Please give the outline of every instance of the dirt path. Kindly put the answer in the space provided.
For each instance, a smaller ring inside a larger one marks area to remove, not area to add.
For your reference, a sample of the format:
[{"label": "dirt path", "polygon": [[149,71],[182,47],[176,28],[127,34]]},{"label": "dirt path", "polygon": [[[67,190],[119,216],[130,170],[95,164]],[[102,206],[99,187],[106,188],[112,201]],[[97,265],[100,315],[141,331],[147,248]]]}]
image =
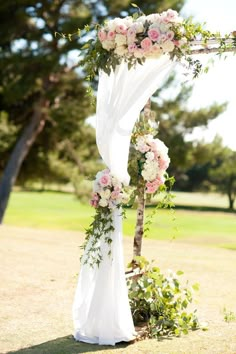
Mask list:
[{"label": "dirt path", "polygon": [[[209,322],[209,331],[197,331],[183,337],[159,342],[152,340],[139,342],[128,346],[120,345],[114,348],[89,345],[74,342],[71,337],[72,330],[71,309],[79,266],[80,251],[79,246],[82,242],[82,234],[75,232],[48,231],[0,226],[0,353],[8,353],[65,354],[93,352],[106,353],[154,353],[167,354],[191,353],[196,354],[201,353],[214,354],[236,353],[236,322],[226,323],[224,320],[223,307],[236,313],[236,252],[222,249],[216,249],[174,241],[167,242],[144,240],[143,255],[150,259],[155,258],[161,269],[183,270],[187,279],[192,283],[199,282],[201,289],[197,306],[200,320]],[[126,264],[131,258],[132,248],[132,238],[125,238],[124,243]]]}]

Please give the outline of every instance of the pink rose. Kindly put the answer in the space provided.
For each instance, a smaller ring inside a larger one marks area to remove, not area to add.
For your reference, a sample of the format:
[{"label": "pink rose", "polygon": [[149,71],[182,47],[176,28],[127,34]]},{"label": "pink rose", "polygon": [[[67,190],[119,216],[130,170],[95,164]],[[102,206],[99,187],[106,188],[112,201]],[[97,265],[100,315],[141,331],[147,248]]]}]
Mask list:
[{"label": "pink rose", "polygon": [[136,51],[137,49],[137,45],[134,43],[128,45],[128,49],[129,53],[132,53]]},{"label": "pink rose", "polygon": [[155,181],[156,185],[158,185],[158,188],[161,184],[162,186],[165,182],[165,179],[163,175],[160,175],[160,177],[159,175]]},{"label": "pink rose", "polygon": [[146,183],[146,193],[147,193],[151,194],[156,192],[159,187],[165,183],[165,178],[161,175],[162,176],[158,176],[155,180],[150,182],[150,181]]},{"label": "pink rose", "polygon": [[111,199],[114,200],[118,198],[120,194],[120,191],[113,191],[111,194]]},{"label": "pink rose", "polygon": [[152,28],[154,29],[150,29],[148,32],[148,36],[152,41],[156,41],[158,40],[160,36],[160,32],[156,29]]},{"label": "pink rose", "polygon": [[174,40],[173,42],[175,46],[179,47],[180,45],[180,41],[178,40]]},{"label": "pink rose", "polygon": [[127,31],[127,27],[123,24],[116,26],[115,31],[120,34],[126,35]]},{"label": "pink rose", "polygon": [[111,180],[109,175],[107,174],[103,174],[105,175],[102,175],[99,181],[100,185],[106,187],[104,186],[108,186],[109,185]]},{"label": "pink rose", "polygon": [[92,199],[90,201],[91,206],[95,207],[95,209],[98,205],[99,199],[99,197],[97,193],[94,193]]},{"label": "pink rose", "polygon": [[117,185],[114,189],[115,192],[120,193],[121,192],[121,188],[118,186]]},{"label": "pink rose", "polygon": [[127,36],[128,38],[131,37],[135,37],[136,35],[136,30],[134,26],[133,26],[129,28],[127,32]]},{"label": "pink rose", "polygon": [[98,33],[98,37],[101,42],[105,41],[107,38],[107,33],[103,30],[99,30]]},{"label": "pink rose", "polygon": [[159,40],[160,38],[160,42],[162,42],[162,43],[166,41],[167,40],[167,36],[165,34],[161,34]]},{"label": "pink rose", "polygon": [[110,40],[114,40],[116,35],[117,34],[113,31],[109,31],[107,35],[107,39]]},{"label": "pink rose", "polygon": [[166,33],[167,39],[172,40],[174,37],[174,32],[173,31],[169,31]]},{"label": "pink rose", "polygon": [[170,22],[174,22],[178,17],[178,13],[175,11],[171,9],[168,9],[166,13],[166,16],[169,21]]},{"label": "pink rose", "polygon": [[146,185],[146,193],[147,193],[151,194],[156,192],[159,186],[157,183],[156,184],[154,180],[153,182],[147,182]]},{"label": "pink rose", "polygon": [[151,42],[150,38],[146,37],[148,38],[144,38],[141,42],[141,46],[144,51],[149,51],[152,47],[152,40]]},{"label": "pink rose", "polygon": [[160,157],[162,158],[160,158],[158,164],[159,162],[159,165],[160,169],[164,171],[168,168],[170,161],[169,157],[167,156],[164,158]]},{"label": "pink rose", "polygon": [[98,201],[99,199],[99,195],[96,193],[94,193],[92,197],[92,199]]}]

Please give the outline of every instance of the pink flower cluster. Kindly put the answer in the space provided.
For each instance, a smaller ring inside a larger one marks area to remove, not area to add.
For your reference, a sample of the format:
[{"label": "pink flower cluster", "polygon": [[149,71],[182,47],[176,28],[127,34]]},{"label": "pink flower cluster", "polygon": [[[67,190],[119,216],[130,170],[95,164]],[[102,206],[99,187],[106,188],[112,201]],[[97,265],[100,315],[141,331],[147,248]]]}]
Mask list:
[{"label": "pink flower cluster", "polygon": [[116,18],[107,22],[98,32],[98,37],[104,49],[108,51],[113,51],[116,55],[129,58],[133,57],[138,58],[154,57],[157,58],[166,53],[172,52],[176,47],[181,48],[186,45],[186,39],[183,35],[179,41],[175,39],[176,30],[179,33],[183,32],[182,19],[176,11],[170,9],[159,14],[153,14],[146,16],[142,16],[135,19],[132,17],[120,18]]},{"label": "pink flower cluster", "polygon": [[142,171],[142,176],[146,182],[146,192],[152,194],[156,192],[160,186],[165,183],[165,178],[164,176],[167,168],[168,168],[170,161],[168,154],[168,149],[164,143],[159,139],[154,139],[152,135],[149,134],[141,136],[137,137],[135,148],[139,151],[144,154],[145,160]]},{"label": "pink flower cluster", "polygon": [[126,201],[127,197],[126,193],[122,190],[122,183],[115,177],[110,174],[109,168],[104,170],[97,173],[96,178],[94,182],[92,199],[91,199],[90,203],[94,208],[103,207],[107,207],[110,209],[114,209],[118,205],[125,201]]}]

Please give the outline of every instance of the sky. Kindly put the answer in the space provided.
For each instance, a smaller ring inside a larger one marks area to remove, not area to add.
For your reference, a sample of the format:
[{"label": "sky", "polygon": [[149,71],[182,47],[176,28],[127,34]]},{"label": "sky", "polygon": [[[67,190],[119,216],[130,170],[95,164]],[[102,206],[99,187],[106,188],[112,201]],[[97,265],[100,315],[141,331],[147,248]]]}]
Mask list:
[{"label": "sky", "polygon": [[[203,139],[209,142],[213,140],[216,135],[222,136],[223,144],[236,151],[236,55],[230,53],[226,55],[226,59],[219,59],[214,55],[200,55],[196,57],[206,64],[210,57],[215,58],[214,63],[207,74],[203,74],[198,78],[194,80],[194,86],[193,93],[188,104],[188,108],[198,108],[210,105],[215,102],[217,103],[228,102],[227,110],[208,125],[208,128],[203,130],[196,128],[192,137],[199,139]],[[194,22],[205,23],[205,28],[211,31],[219,31],[223,34],[236,30],[236,0],[187,0],[185,5],[181,13],[183,17],[193,16]]]}]

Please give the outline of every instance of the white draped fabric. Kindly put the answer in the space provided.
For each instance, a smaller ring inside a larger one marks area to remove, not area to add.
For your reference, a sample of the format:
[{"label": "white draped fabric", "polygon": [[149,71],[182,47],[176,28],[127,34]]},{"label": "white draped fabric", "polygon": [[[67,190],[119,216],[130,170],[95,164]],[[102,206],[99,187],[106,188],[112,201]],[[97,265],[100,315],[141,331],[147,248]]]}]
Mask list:
[{"label": "white draped fabric", "polygon": [[[93,343],[112,345],[121,341],[129,341],[134,338],[135,332],[128,300],[128,296],[125,277],[122,243],[122,222],[119,209],[113,212],[113,222],[114,230],[111,234],[112,242],[112,256],[108,256],[107,245],[102,236],[100,246],[102,251],[103,259],[99,266],[90,267],[82,263],[73,305],[73,316],[75,331],[74,336],[76,340]],[[129,184],[129,178],[127,168],[130,139],[133,127],[141,110],[150,96],[161,86],[174,65],[166,55],[158,59],[148,59],[145,63],[129,70],[126,63],[119,65],[114,72],[108,75],[101,71],[99,77],[99,84],[97,98],[97,121],[96,132],[98,149],[105,163],[110,170],[122,183]],[[83,256],[86,257],[86,249]]]},{"label": "white draped fabric", "polygon": [[116,68],[116,70],[109,75],[101,71],[99,77],[99,83],[97,96],[96,129],[97,146],[101,156],[111,172],[122,182],[128,185],[129,181],[129,176],[127,171],[127,167],[129,151],[130,139],[134,125],[139,116],[140,112],[147,101],[157,89],[161,87],[167,76],[175,64],[170,60],[168,56],[164,55],[159,59],[148,59],[143,65],[139,65],[129,70],[127,64],[123,63]]},{"label": "white draped fabric", "polygon": [[[80,273],[73,306],[73,315],[75,331],[74,336],[76,340],[93,343],[112,345],[121,341],[129,341],[135,338],[135,332],[128,299],[128,294],[126,285],[125,274],[123,259],[122,236],[122,220],[121,211],[116,209],[113,213],[113,223],[115,231],[111,233],[112,242],[111,246],[112,256],[108,256],[108,245],[101,238],[101,250],[103,259],[99,267],[94,266],[94,269],[88,265],[82,265]],[[86,249],[83,256],[86,257]]]}]

